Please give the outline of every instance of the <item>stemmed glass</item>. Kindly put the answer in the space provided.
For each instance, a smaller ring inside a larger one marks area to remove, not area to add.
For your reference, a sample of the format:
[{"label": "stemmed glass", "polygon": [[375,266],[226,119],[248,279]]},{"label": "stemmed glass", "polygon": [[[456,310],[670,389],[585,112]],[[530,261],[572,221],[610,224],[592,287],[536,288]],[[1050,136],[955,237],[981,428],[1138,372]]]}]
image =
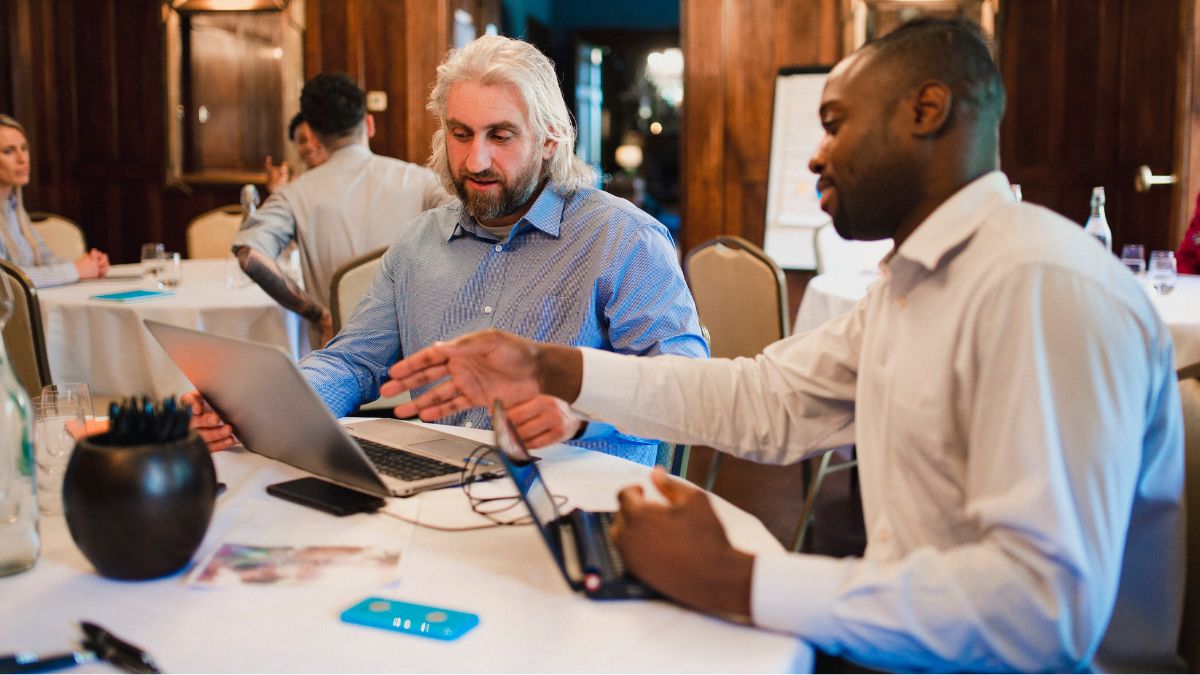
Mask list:
[{"label": "stemmed glass", "polygon": [[85,426],[83,406],[78,397],[69,395],[43,394],[34,403],[34,432],[35,460],[37,467],[38,499],[41,512],[47,515],[57,515],[62,513],[62,489],[67,465],[76,442],[76,435],[82,433]]}]

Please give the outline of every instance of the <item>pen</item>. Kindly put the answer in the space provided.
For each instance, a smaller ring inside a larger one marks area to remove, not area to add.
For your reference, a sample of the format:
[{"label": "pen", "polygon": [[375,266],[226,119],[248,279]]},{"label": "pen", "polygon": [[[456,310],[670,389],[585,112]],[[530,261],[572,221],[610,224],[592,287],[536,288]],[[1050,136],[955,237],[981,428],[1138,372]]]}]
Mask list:
[{"label": "pen", "polygon": [[39,673],[52,671],[94,662],[98,660],[97,654],[93,650],[64,653],[41,657],[31,652],[23,652],[0,657],[0,672],[7,673]]},{"label": "pen", "polygon": [[156,673],[161,672],[150,655],[140,648],[119,638],[96,624],[86,621],[80,623],[85,635],[84,645],[98,652],[99,657],[128,672],[135,673]]}]

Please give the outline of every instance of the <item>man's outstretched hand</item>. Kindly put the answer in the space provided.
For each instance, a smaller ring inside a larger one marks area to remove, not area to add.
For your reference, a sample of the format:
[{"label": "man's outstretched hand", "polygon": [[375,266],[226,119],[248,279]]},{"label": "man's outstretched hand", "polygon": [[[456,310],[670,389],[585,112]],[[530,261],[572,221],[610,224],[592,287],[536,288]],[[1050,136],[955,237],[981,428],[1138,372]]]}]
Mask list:
[{"label": "man's outstretched hand", "polygon": [[577,349],[539,343],[497,330],[485,330],[434,344],[398,362],[389,369],[390,380],[380,389],[383,396],[393,396],[423,385],[433,384],[426,392],[394,409],[398,418],[418,416],[429,422],[472,407],[489,407],[496,398],[511,408],[545,392],[570,403],[577,397],[582,379],[582,357]]}]

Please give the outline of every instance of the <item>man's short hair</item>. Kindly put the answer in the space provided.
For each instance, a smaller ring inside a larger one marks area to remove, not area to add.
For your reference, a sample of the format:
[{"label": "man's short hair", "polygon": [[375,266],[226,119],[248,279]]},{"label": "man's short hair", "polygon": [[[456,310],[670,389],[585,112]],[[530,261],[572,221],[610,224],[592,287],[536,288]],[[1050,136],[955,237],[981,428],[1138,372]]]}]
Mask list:
[{"label": "man's short hair", "polygon": [[901,81],[903,87],[915,87],[925,80],[936,79],[949,86],[956,100],[963,103],[981,121],[997,125],[1004,112],[1006,97],[1003,81],[989,49],[987,40],[977,25],[963,18],[945,19],[925,17],[907,22],[888,34],[867,44],[866,48],[875,50],[875,58],[883,59],[891,69],[902,74]]},{"label": "man's short hair", "polygon": [[437,70],[437,79],[426,107],[440,120],[441,128],[434,134],[428,166],[439,175],[449,190],[454,191],[447,155],[445,123],[448,93],[453,85],[468,81],[487,86],[511,86],[518,91],[526,106],[530,124],[539,141],[550,139],[558,142],[554,154],[547,160],[544,175],[548,175],[564,193],[573,193],[582,188],[597,185],[596,171],[574,155],[576,132],[564,100],[552,62],[534,46],[526,42],[497,35],[483,35],[463,48],[452,50]]},{"label": "man's short hair", "polygon": [[365,93],[350,76],[344,73],[321,73],[307,82],[302,89],[300,101],[302,117],[322,140],[347,136],[356,131],[366,116]]},{"label": "man's short hair", "polygon": [[288,126],[288,137],[290,141],[294,142],[295,140],[296,131],[300,124],[304,123],[305,119],[302,112],[297,112],[291,120]]}]

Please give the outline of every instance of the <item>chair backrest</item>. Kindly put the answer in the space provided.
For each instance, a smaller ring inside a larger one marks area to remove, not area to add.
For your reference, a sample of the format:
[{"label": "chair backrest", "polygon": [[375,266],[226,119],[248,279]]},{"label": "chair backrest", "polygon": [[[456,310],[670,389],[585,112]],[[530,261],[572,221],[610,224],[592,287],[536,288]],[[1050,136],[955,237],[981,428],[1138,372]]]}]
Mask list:
[{"label": "chair backrest", "polygon": [[331,280],[330,297],[330,308],[335,336],[339,332],[372,282],[378,270],[381,257],[387,248],[383,247],[367,253],[343,264],[334,273]]},{"label": "chair backrest", "polygon": [[830,222],[818,228],[815,237],[815,249],[818,273],[848,273],[871,272],[877,270],[879,263],[893,247],[893,239],[874,241],[855,241],[842,238]]},{"label": "chair backrest", "polygon": [[231,255],[232,242],[243,220],[242,206],[234,204],[214,209],[194,218],[189,224],[187,230],[187,250],[189,258],[225,258]]},{"label": "chair backrest", "polygon": [[766,346],[788,335],[786,283],[781,269],[766,253],[752,243],[736,236],[719,236],[696,247],[684,258],[684,271],[696,302],[700,320],[709,333],[712,356],[726,358],[757,355]]},{"label": "chair backrest", "polygon": [[73,261],[84,255],[87,250],[85,238],[81,228],[73,221],[63,216],[46,212],[32,212],[30,218],[33,228],[44,241],[49,249],[64,260]]},{"label": "chair backrest", "polygon": [[18,267],[0,259],[0,283],[7,281],[8,294],[14,299],[12,315],[3,328],[3,339],[6,352],[14,367],[18,380],[31,397],[39,395],[43,386],[51,381],[37,292],[28,276]]},{"label": "chair backrest", "polygon": [[1184,421],[1185,443],[1185,510],[1187,527],[1186,538],[1187,558],[1183,616],[1179,644],[1179,652],[1189,666],[1188,672],[1200,672],[1200,363],[1178,370],[1179,384]]}]

